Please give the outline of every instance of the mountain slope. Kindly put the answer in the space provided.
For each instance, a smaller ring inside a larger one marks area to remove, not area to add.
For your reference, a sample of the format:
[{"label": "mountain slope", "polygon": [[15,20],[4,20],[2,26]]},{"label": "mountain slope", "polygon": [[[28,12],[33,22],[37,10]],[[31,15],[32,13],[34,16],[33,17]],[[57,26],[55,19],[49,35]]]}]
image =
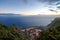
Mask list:
[{"label": "mountain slope", "polygon": [[56,18],[47,26],[49,27],[56,26],[60,26],[60,18]]},{"label": "mountain slope", "polygon": [[41,38],[41,40],[60,40],[60,18],[55,18],[55,20],[54,20],[47,26],[48,28],[47,29],[43,31]]}]

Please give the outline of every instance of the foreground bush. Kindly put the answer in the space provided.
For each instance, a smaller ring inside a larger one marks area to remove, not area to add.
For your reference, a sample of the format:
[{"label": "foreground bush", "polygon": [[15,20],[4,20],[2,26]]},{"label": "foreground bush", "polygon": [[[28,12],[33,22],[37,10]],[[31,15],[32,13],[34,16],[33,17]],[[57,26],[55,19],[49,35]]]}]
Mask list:
[{"label": "foreground bush", "polygon": [[25,35],[21,32],[19,31],[18,33],[18,28],[15,26],[14,26],[10,28],[2,24],[0,24],[0,40],[27,40],[29,39],[25,36],[27,35]]},{"label": "foreground bush", "polygon": [[41,40],[60,40],[60,26],[56,26],[58,27],[51,28],[47,30],[42,33]]}]

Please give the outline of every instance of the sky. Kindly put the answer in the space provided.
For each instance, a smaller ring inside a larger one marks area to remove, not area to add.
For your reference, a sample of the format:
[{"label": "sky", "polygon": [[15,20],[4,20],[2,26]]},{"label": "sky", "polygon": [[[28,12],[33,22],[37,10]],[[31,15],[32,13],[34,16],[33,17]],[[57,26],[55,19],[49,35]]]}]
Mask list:
[{"label": "sky", "polygon": [[28,15],[60,15],[60,0],[0,0],[0,13],[11,13],[15,14]]}]

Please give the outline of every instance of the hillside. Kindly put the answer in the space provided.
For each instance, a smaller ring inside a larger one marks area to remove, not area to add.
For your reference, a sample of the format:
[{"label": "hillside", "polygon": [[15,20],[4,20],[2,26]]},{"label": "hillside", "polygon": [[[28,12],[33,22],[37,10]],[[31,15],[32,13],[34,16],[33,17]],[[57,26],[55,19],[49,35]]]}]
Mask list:
[{"label": "hillside", "polygon": [[47,27],[47,29],[42,32],[41,40],[60,40],[60,18],[55,18]]},{"label": "hillside", "polygon": [[56,26],[60,26],[60,18],[56,18],[47,26],[49,27]]}]

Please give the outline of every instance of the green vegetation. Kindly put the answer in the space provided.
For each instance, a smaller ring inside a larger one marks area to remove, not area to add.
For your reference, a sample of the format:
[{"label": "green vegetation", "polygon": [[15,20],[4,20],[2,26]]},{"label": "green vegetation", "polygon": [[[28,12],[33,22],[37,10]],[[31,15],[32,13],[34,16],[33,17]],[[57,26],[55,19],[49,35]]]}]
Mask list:
[{"label": "green vegetation", "polygon": [[27,35],[25,35],[21,32],[19,31],[18,33],[18,28],[15,26],[14,26],[10,28],[2,24],[0,24],[0,40],[27,40],[29,39],[25,36]]},{"label": "green vegetation", "polygon": [[52,23],[47,26],[47,29],[42,32],[42,35],[40,40],[60,40],[60,18],[56,18],[53,22],[52,20]]}]

